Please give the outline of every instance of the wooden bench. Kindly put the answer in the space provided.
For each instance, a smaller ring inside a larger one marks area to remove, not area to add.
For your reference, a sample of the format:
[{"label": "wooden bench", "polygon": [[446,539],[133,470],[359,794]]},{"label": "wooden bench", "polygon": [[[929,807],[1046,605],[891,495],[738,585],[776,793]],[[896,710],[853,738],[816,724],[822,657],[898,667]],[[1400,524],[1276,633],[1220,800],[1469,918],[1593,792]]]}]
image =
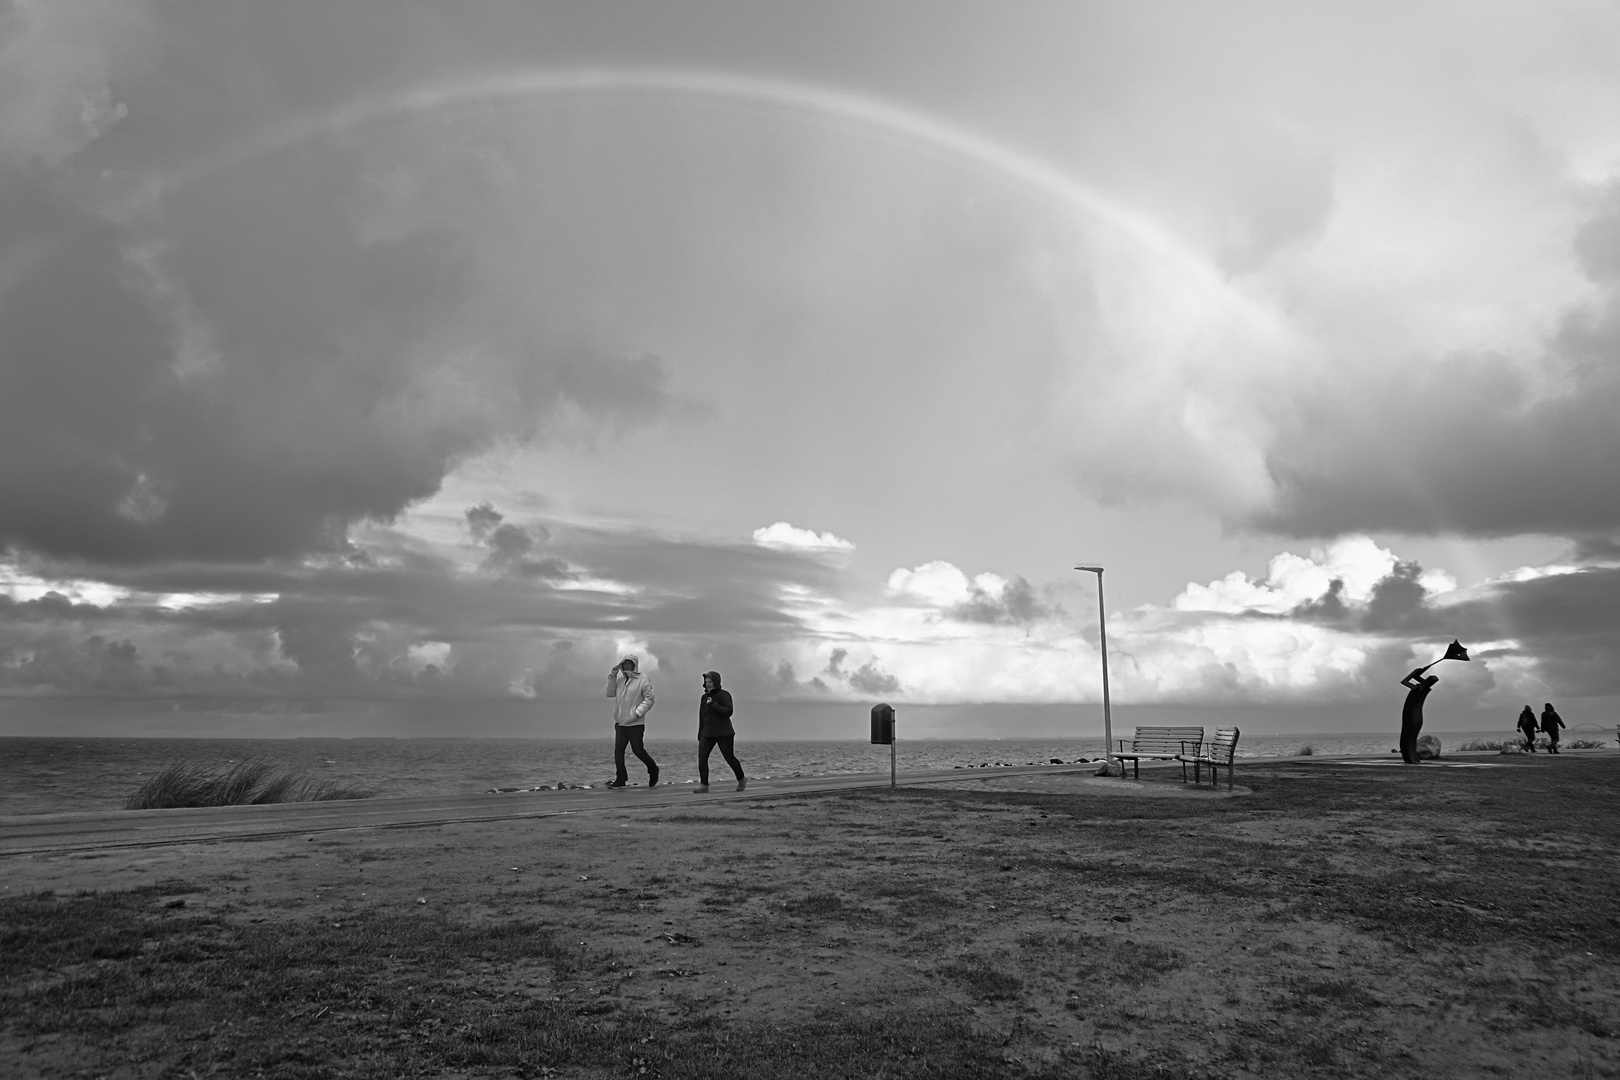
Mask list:
[{"label": "wooden bench", "polygon": [[[1203,740],[1205,730],[1201,727],[1137,727],[1128,752],[1125,748],[1125,740],[1120,740],[1120,750],[1114,757],[1132,762],[1134,777],[1139,779],[1139,761],[1143,758],[1162,760],[1180,760],[1190,746],[1192,754],[1197,754]],[[1182,775],[1185,781],[1185,762]]]},{"label": "wooden bench", "polygon": [[1233,787],[1233,765],[1236,747],[1240,733],[1239,728],[1217,729],[1215,737],[1207,747],[1201,747],[1193,753],[1177,755],[1177,759],[1183,763],[1184,777],[1186,764],[1193,763],[1195,785],[1199,782],[1201,766],[1207,765],[1211,768],[1212,784],[1218,786],[1218,768],[1224,764],[1228,771],[1229,792]]}]

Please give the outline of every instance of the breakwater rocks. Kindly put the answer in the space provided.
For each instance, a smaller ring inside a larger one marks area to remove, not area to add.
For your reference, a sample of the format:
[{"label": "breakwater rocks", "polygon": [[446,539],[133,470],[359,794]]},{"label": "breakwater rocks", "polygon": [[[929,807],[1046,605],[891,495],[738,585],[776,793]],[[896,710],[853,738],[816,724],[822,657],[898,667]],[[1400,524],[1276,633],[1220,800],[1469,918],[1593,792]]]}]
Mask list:
[{"label": "breakwater rocks", "polygon": [[978,765],[955,765],[952,769],[982,769],[1004,767],[1016,767],[1022,765],[1043,765],[1086,764],[1095,761],[1106,760],[1101,758],[1093,759],[1081,757],[1067,761],[1059,758],[1052,758],[1045,762],[1019,762],[999,761],[982,763]]}]

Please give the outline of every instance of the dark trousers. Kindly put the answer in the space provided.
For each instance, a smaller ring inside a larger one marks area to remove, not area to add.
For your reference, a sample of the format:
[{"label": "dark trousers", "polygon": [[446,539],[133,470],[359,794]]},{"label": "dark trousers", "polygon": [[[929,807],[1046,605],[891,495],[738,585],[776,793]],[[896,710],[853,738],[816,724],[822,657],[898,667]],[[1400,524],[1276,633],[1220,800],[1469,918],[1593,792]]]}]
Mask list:
[{"label": "dark trousers", "polygon": [[733,750],[735,736],[709,737],[699,736],[699,762],[700,782],[706,786],[709,782],[709,770],[708,763],[711,751],[718,746],[723,757],[732,770],[737,780],[741,781],[744,777],[744,771]]},{"label": "dark trousers", "polygon": [[1559,753],[1559,732],[1557,728],[1553,728],[1546,732],[1550,741],[1549,750],[1550,753]]},{"label": "dark trousers", "polygon": [[627,782],[625,755],[626,746],[630,747],[634,754],[648,769],[650,782],[657,776],[658,766],[646,750],[643,743],[644,735],[644,726],[615,726],[615,757],[616,781],[622,785]]},{"label": "dark trousers", "polygon": [[1528,752],[1535,753],[1536,732],[1532,729],[1528,730],[1521,729],[1521,733],[1523,734]]}]

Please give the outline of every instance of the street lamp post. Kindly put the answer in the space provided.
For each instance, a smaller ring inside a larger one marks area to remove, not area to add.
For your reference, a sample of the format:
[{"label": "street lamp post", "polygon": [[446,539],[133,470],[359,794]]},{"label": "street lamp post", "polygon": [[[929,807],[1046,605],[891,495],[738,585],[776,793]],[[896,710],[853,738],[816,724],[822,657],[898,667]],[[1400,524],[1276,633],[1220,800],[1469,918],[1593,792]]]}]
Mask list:
[{"label": "street lamp post", "polygon": [[1090,572],[1097,575],[1103,699],[1105,734],[1105,756],[1109,774],[1113,774],[1114,768],[1112,747],[1111,716],[1106,637],[1106,627],[1103,582],[1104,567],[1091,565],[1075,566],[1076,571]]}]

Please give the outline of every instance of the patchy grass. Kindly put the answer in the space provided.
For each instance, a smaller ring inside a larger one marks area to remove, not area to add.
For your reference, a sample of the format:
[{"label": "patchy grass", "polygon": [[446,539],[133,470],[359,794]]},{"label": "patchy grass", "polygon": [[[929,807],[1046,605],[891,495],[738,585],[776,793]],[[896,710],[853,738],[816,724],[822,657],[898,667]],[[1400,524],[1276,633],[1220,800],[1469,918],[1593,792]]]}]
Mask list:
[{"label": "patchy grass", "polygon": [[1024,981],[1009,971],[1005,960],[973,955],[968,955],[939,966],[940,973],[963,985],[974,998],[990,1001],[1014,1001],[1023,993]]},{"label": "patchy grass", "polygon": [[845,914],[846,905],[840,896],[830,893],[813,893],[801,898],[785,901],[786,910],[796,915],[814,918],[834,917]]},{"label": "patchy grass", "polygon": [[[1102,796],[1078,779],[1066,789],[920,788],[783,804],[773,828],[713,814],[702,829],[635,829],[622,811],[538,833],[533,823],[451,827],[414,847],[344,846],[281,841],[241,849],[249,880],[196,895],[174,881],[134,891],[0,901],[0,1074],[65,1075],[733,1077],[824,1076],[1078,1078],[1620,1074],[1620,924],[1611,899],[1620,888],[1620,756],[1505,758],[1493,769],[1363,768],[1295,759],[1246,766],[1238,777],[1260,792],[1223,800]],[[503,887],[510,866],[523,866],[522,887]],[[875,835],[872,822],[906,824]]]},{"label": "patchy grass", "polygon": [[299,775],[263,761],[244,761],[226,768],[212,767],[181,761],[170,766],[147,781],[126,800],[124,809],[152,809],[267,804],[368,798],[373,793]]},{"label": "patchy grass", "polygon": [[1296,978],[1287,979],[1285,984],[1293,1001],[1278,1004],[1311,1015],[1320,1015],[1332,1010],[1351,1012],[1364,1012],[1385,1005],[1385,999],[1359,981],[1348,978]]},{"label": "patchy grass", "polygon": [[[980,1078],[1002,1067],[999,1044],[953,1009],[896,1010],[878,1019],[826,1010],[786,1025],[722,1024],[689,1009],[667,1017],[625,1010],[592,992],[603,978],[628,978],[608,956],[569,945],[553,927],[527,921],[472,925],[433,915],[365,916],[337,927],[312,922],[292,936],[275,927],[234,926],[213,915],[168,914],[158,900],[174,891],[171,885],[66,899],[45,895],[0,902],[0,992],[6,1036],[21,1047],[71,1037],[78,1046],[73,1069],[90,1075],[122,1064],[142,1075],[267,1075],[281,1077],[389,1077],[458,1074],[788,1078],[845,1074],[852,1061],[868,1076]],[[1018,982],[986,963],[978,977],[995,994],[1016,992]]]}]

